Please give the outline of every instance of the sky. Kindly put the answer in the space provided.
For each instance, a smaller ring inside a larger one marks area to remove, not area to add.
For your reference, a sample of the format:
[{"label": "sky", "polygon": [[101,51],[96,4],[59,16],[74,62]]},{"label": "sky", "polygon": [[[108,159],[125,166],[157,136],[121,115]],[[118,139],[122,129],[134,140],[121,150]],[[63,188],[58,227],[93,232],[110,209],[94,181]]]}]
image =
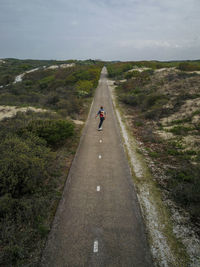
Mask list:
[{"label": "sky", "polygon": [[6,58],[10,57],[24,59],[30,58],[35,59],[84,59],[119,60],[125,61],[138,60],[171,60],[200,59],[200,0],[0,0],[0,58]]}]

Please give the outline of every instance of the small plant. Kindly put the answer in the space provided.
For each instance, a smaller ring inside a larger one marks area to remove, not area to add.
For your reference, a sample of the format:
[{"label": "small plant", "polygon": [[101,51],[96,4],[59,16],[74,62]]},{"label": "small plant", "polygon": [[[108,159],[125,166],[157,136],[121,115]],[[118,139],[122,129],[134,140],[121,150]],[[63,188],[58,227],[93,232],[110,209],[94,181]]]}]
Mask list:
[{"label": "small plant", "polygon": [[189,132],[193,130],[193,128],[179,125],[180,126],[176,126],[170,129],[169,131],[176,135],[187,135],[188,133]]},{"label": "small plant", "polygon": [[192,113],[192,116],[199,115],[200,114],[200,110],[196,110],[196,111]]},{"label": "small plant", "polygon": [[135,121],[134,123],[136,127],[139,127],[144,125],[144,122],[140,120],[141,121]]},{"label": "small plant", "polygon": [[167,150],[167,154],[171,155],[172,156],[176,156],[181,155],[181,152],[176,149],[170,148],[168,149]]},{"label": "small plant", "polygon": [[155,151],[149,151],[149,156],[153,158],[158,158],[159,157],[159,153]]},{"label": "small plant", "polygon": [[191,117],[187,117],[189,118],[175,120],[171,121],[172,126],[173,125],[176,124],[180,124],[190,122],[191,121]]}]

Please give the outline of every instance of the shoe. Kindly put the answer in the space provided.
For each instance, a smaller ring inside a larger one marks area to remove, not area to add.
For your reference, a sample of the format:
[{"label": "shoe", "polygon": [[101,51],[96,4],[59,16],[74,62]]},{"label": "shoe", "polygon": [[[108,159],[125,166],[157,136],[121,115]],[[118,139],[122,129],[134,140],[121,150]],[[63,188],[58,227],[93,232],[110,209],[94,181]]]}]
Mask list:
[{"label": "shoe", "polygon": [[97,130],[99,131],[103,130],[102,129],[102,127]]}]

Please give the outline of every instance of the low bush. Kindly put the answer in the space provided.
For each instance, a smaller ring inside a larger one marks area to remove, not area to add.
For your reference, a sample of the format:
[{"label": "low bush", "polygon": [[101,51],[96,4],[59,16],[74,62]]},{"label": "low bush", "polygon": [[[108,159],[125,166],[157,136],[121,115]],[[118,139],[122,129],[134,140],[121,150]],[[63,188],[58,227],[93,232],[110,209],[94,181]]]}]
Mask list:
[{"label": "low bush", "polygon": [[169,123],[173,125],[174,124],[179,124],[186,123],[191,121],[191,117],[187,117],[189,118],[175,120],[174,120]]},{"label": "low bush", "polygon": [[180,70],[185,71],[199,71],[200,69],[200,65],[198,64],[186,62],[182,62],[184,63],[180,63],[178,67]]},{"label": "low bush", "polygon": [[190,163],[185,162],[180,168],[168,171],[170,174],[172,180],[170,180],[169,185],[172,190],[173,195],[174,199],[188,210],[194,220],[199,220],[200,218],[199,214],[200,192],[200,167],[198,166],[192,166],[192,169]]},{"label": "low bush", "polygon": [[74,135],[74,125],[72,122],[63,120],[32,120],[28,125],[26,129],[37,136],[44,139],[47,143],[48,145],[53,146],[57,146],[63,144],[64,141],[68,138]]},{"label": "low bush", "polygon": [[48,181],[49,175],[46,171],[48,164],[49,159],[51,154],[49,149],[45,147],[45,143],[40,139],[30,134],[28,139],[23,140],[19,137],[11,136],[2,141],[0,145],[1,152],[0,159],[0,164],[1,168],[0,173],[0,178],[1,182],[0,187],[0,195],[9,194],[14,198],[22,197],[23,195],[36,193],[38,189],[40,193],[40,191],[44,189],[41,186],[43,183]]},{"label": "low bush", "polygon": [[[58,188],[62,188],[65,177],[61,179],[62,172],[66,166],[66,159],[73,151],[71,151],[76,136],[74,132],[74,125],[69,121],[62,121],[57,113],[35,113],[30,111],[26,113],[18,112],[16,117],[6,119],[0,122],[0,148],[1,152],[0,157],[0,246],[0,266],[29,266],[30,261],[34,267],[33,261],[37,261],[40,252],[50,228],[51,219],[54,213],[57,202],[62,194],[57,192]],[[66,155],[59,154],[62,149],[66,150]],[[62,143],[64,146],[55,149]],[[73,137],[70,141],[64,142]]]},{"label": "low bush", "polygon": [[49,205],[53,199],[53,193],[56,183],[56,179],[53,163],[55,158],[53,153],[46,146],[46,142],[35,135],[29,134],[26,136],[20,137],[10,133],[5,139],[1,139],[0,144],[0,148],[1,152],[0,157],[0,236],[0,266],[22,266],[24,262],[37,247],[34,247],[41,238],[41,231],[38,226],[44,224],[49,212]]},{"label": "low bush", "polygon": [[107,65],[107,69],[108,71],[109,77],[114,78],[112,77],[119,78],[117,79],[123,78],[123,74],[127,71],[131,69],[134,66],[131,63],[127,62],[118,62],[120,63],[116,63]]},{"label": "low bush", "polygon": [[188,133],[189,132],[193,130],[193,128],[180,125],[176,126],[175,126],[168,131],[172,132],[173,134],[180,135],[187,135]]}]

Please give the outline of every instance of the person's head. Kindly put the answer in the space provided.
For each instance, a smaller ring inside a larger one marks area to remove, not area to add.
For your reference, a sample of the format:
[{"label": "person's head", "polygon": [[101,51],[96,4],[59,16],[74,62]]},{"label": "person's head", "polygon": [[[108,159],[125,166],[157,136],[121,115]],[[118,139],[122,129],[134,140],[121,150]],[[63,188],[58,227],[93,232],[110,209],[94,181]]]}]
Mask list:
[{"label": "person's head", "polygon": [[103,106],[101,106],[100,109],[103,109]]}]

